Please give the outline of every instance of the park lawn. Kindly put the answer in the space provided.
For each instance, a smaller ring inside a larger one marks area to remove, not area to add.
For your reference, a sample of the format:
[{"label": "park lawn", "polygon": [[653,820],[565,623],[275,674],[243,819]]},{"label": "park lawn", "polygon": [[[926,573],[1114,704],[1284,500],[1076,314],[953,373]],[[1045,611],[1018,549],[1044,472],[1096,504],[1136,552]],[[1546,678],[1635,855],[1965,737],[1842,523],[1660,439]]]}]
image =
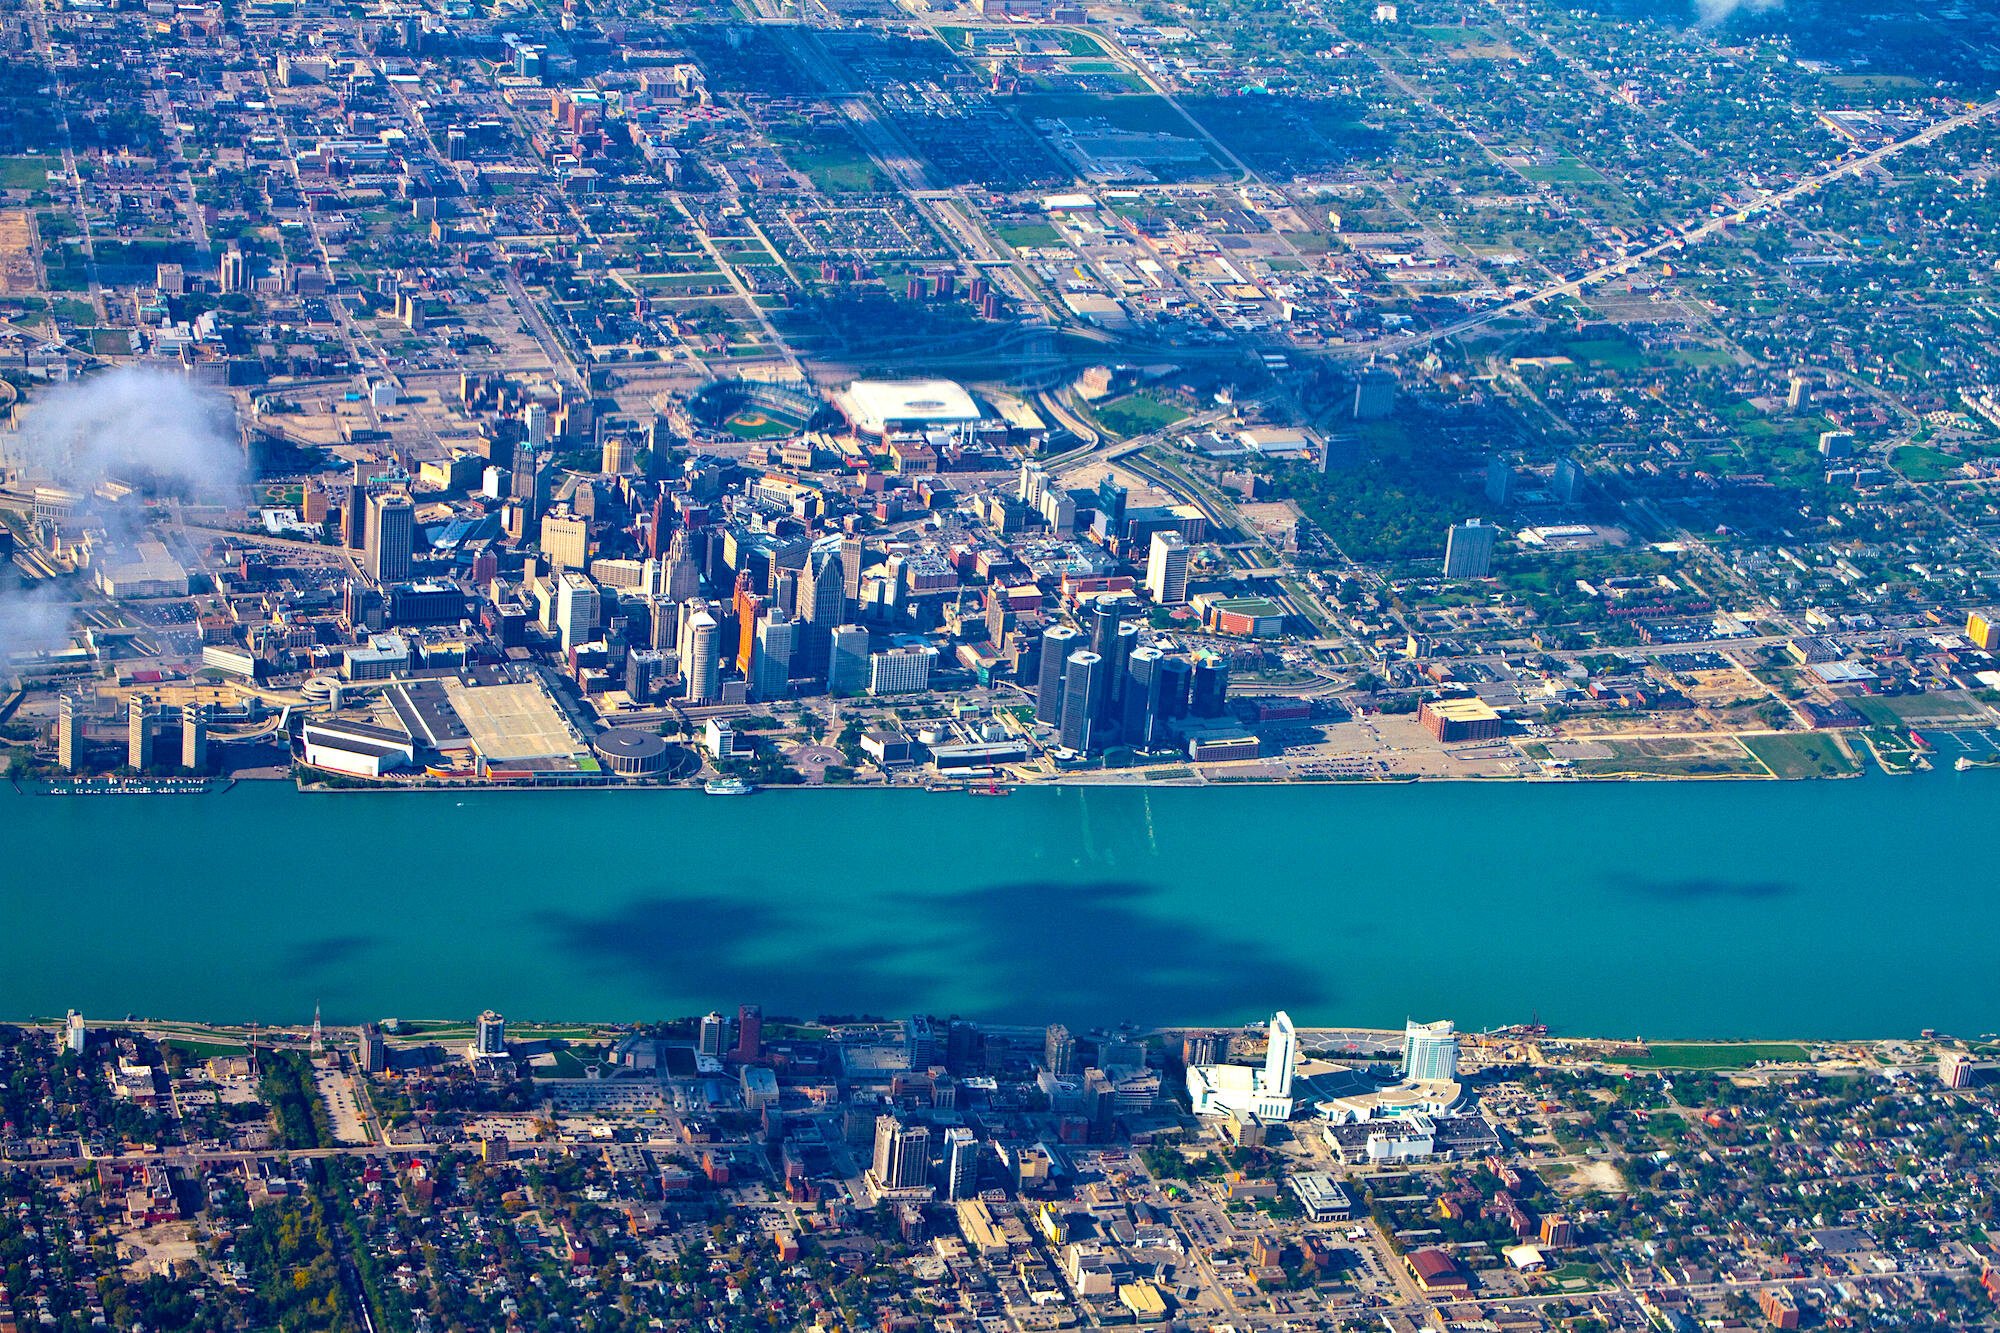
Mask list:
[{"label": "park lawn", "polygon": [[38,158],[11,157],[0,159],[0,188],[24,190],[40,190],[47,186],[48,168],[46,161]]},{"label": "park lawn", "polygon": [[1670,353],[1672,360],[1695,369],[1703,369],[1733,365],[1736,359],[1729,351],[1715,348],[1683,348]]},{"label": "park lawn", "polygon": [[1055,227],[1046,223],[1016,223],[996,225],[994,229],[999,238],[1010,247],[1018,248],[1044,247],[1062,244],[1062,236]]},{"label": "park lawn", "polygon": [[1656,1043],[1649,1046],[1648,1054],[1642,1057],[1619,1059],[1616,1063],[1633,1068],[1705,1070],[1730,1070],[1747,1068],[1760,1061],[1796,1062],[1807,1059],[1810,1053],[1806,1047],[1795,1043]]},{"label": "park lawn", "polygon": [[1745,748],[1779,779],[1849,776],[1858,771],[1857,766],[1840,749],[1831,737],[1818,733],[1782,733],[1773,735],[1738,737]]},{"label": "park lawn", "polygon": [[1092,413],[1099,423],[1114,434],[1132,436],[1168,427],[1184,419],[1189,414],[1177,407],[1146,394],[1132,394],[1095,407]]},{"label": "park lawn", "polygon": [[1916,445],[1907,445],[1896,448],[1891,454],[1890,461],[1892,466],[1912,482],[1931,483],[1943,480],[1957,471],[1962,465],[1962,460],[1932,448]]}]

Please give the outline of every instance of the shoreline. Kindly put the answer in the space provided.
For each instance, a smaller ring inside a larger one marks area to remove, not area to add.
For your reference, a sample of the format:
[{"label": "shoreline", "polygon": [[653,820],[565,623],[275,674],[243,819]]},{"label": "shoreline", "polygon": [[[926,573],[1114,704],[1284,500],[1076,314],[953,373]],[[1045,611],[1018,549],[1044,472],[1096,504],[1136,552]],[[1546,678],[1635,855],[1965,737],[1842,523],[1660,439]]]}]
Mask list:
[{"label": "shoreline", "polygon": [[[1171,778],[1158,781],[1122,777],[998,780],[1000,791],[1006,794],[1029,790],[1109,788],[1163,790],[1282,788],[1349,788],[1424,785],[1511,785],[1556,786],[1695,783],[1794,784],[1908,777],[1941,769],[1891,769],[1878,765],[1849,772],[1792,775],[1739,773],[1682,774],[1648,773],[1477,775],[1392,774],[1383,776],[1278,778],[1256,777]],[[10,778],[10,784],[21,796],[68,793],[23,791],[23,783],[89,783],[93,794],[144,795],[218,795],[245,784],[289,785],[307,795],[599,791],[701,793],[703,779],[651,784],[610,779],[584,782],[514,783],[407,783],[348,780],[337,784],[303,781],[292,775],[220,774],[206,780],[212,785],[205,791],[117,791],[122,782],[135,787],[169,779],[124,779],[27,776]],[[753,794],[794,791],[879,791],[988,794],[989,779],[936,779],[930,782],[773,783],[753,785]],[[1981,763],[1966,771],[2000,769],[2000,763]]]},{"label": "shoreline", "polygon": [[[1670,1035],[1647,1038],[1587,1033],[1531,1032],[1518,1025],[1504,1025],[1488,1030],[1459,1032],[1459,1040],[1508,1044],[1633,1048],[1700,1048],[1726,1050],[1775,1046],[1832,1047],[1969,1040],[1944,1031],[1875,1035],[1760,1035],[1750,1036]],[[311,1024],[143,1016],[98,1019],[84,1013],[85,1024],[94,1029],[124,1029],[162,1033],[166,1039],[234,1038],[305,1039]],[[607,1035],[665,1022],[695,1022],[696,1016],[609,1018],[519,1018],[508,1016],[508,1029],[529,1034],[558,1030]],[[417,1025],[418,1031],[385,1034],[398,1043],[420,1043],[441,1035],[447,1040],[472,1027],[472,1019],[447,1017],[398,1018],[400,1024]],[[1313,1046],[1313,1034],[1330,1034],[1343,1038],[1402,1038],[1405,1028],[1352,1025],[1298,1024],[1302,1052]],[[1139,1038],[1253,1032],[1261,1027],[1254,1023],[1225,1024],[1192,1022],[1156,1024],[1138,1031]],[[803,1028],[878,1027],[900,1021],[887,1017],[843,1017],[839,1022],[767,1017],[765,1023],[782,1022]],[[55,1015],[0,1016],[0,1026],[60,1030],[66,1019]],[[954,1013],[953,1018],[988,1027],[1003,1028],[1035,1025]],[[354,1029],[379,1020],[328,1021],[323,1024],[328,1033]]]}]

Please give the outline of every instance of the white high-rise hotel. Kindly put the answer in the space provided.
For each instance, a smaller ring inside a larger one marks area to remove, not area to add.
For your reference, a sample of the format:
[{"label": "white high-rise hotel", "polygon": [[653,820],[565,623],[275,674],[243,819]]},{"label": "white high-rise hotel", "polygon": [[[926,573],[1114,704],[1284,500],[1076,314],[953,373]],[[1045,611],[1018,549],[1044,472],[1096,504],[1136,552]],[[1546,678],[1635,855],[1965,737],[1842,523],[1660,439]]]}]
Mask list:
[{"label": "white high-rise hotel", "polygon": [[1289,1120],[1295,1105],[1291,1094],[1298,1039],[1288,1013],[1279,1010],[1270,1021],[1267,1056],[1263,1068],[1226,1064],[1198,1065],[1188,1068],[1187,1084],[1195,1114],[1219,1116],[1227,1115],[1254,1116],[1267,1121]]},{"label": "white high-rise hotel", "polygon": [[1449,1019],[1426,1024],[1413,1021],[1407,1021],[1402,1075],[1407,1082],[1452,1082],[1457,1080],[1458,1045],[1453,1023]]}]

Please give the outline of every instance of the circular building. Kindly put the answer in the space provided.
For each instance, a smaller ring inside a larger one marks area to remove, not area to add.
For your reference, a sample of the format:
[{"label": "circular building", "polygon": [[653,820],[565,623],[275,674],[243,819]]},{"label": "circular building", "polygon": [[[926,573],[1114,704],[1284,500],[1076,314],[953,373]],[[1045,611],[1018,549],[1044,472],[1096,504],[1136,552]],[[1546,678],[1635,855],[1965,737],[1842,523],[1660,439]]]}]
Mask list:
[{"label": "circular building", "polygon": [[668,743],[656,734],[636,728],[614,728],[601,733],[595,740],[594,749],[601,760],[612,773],[625,777],[635,777],[657,775],[666,769]]}]

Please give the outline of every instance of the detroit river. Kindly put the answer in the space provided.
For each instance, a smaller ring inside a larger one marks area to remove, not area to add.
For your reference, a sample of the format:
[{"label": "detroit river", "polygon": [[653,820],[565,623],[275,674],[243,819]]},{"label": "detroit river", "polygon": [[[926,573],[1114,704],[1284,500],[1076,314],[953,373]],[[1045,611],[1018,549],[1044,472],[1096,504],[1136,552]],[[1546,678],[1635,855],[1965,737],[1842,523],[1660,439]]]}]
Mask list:
[{"label": "detroit river", "polygon": [[1481,1027],[1539,1016],[1563,1032],[1630,1036],[1873,1036],[2000,1027],[2000,895],[1992,879],[2000,774],[1950,773],[1818,783],[1452,784],[1333,788],[1043,789],[999,799],[915,792],[763,793],[743,799],[669,791],[301,795],[286,784],[246,783],[225,794],[175,798],[0,797],[0,1013],[304,1022],[320,1001],[330,1021],[471,1014],[488,1005],[521,1017],[620,1019],[690,1014],[754,999],[776,1014],[939,1012],[1028,1021],[1237,1022],[1286,1006],[1305,1024],[1397,1025],[1407,1014]]}]

